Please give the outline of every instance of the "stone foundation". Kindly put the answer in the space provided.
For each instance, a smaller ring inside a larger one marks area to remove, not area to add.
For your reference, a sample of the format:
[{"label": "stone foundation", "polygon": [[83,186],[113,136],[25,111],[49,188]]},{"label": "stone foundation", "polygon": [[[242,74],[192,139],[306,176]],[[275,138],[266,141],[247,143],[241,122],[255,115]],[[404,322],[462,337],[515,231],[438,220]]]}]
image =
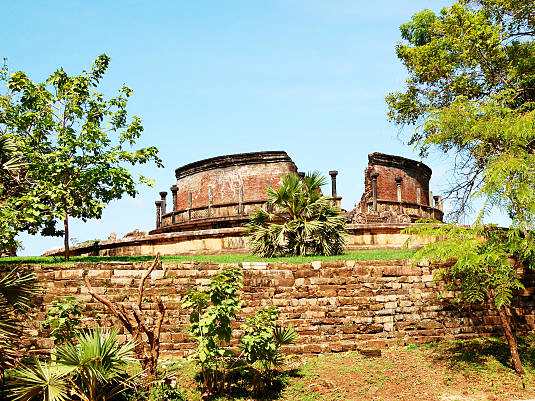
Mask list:
[{"label": "stone foundation", "polygon": [[[245,228],[241,227],[187,231],[135,236],[96,242],[72,247],[70,251],[72,256],[116,256],[155,255],[159,253],[163,255],[242,253],[248,252],[248,248]],[[374,248],[403,247],[407,242],[410,236],[400,232],[409,224],[379,224],[348,224],[347,228],[346,249],[351,250],[366,248]],[[60,256],[64,253],[62,247],[45,252],[44,256]],[[413,247],[419,246],[426,242],[413,236],[409,245]]]},{"label": "stone foundation", "polygon": [[[499,326],[498,316],[484,307],[473,310],[456,309],[449,301],[453,294],[444,290],[442,283],[433,282],[431,266],[412,266],[408,261],[355,261],[317,262],[302,264],[268,263],[243,263],[231,265],[221,265],[205,263],[164,263],[162,269],[153,272],[146,292],[147,302],[142,305],[150,310],[156,305],[148,301],[150,296],[157,294],[161,296],[168,310],[162,329],[162,351],[164,355],[184,356],[193,345],[187,334],[188,311],[181,309],[181,299],[191,287],[208,284],[210,277],[223,267],[238,266],[244,270],[243,298],[245,302],[244,315],[251,314],[261,306],[274,305],[280,307],[280,321],[294,326],[300,335],[299,340],[287,350],[297,353],[312,353],[349,350],[362,347],[379,347],[394,343],[422,342],[446,338],[462,338],[495,333]],[[79,263],[73,267],[49,266],[32,266],[45,290],[40,308],[36,310],[35,322],[43,321],[47,304],[60,297],[74,295],[85,304],[84,325],[121,326],[106,314],[102,305],[94,301],[82,284],[82,274],[86,269],[94,288],[116,303],[134,301],[141,275],[150,263],[110,263],[95,264]],[[527,289],[514,309],[523,330],[535,330],[535,309],[532,299],[534,276],[526,276]],[[37,347],[50,347],[50,341],[40,340]]]}]

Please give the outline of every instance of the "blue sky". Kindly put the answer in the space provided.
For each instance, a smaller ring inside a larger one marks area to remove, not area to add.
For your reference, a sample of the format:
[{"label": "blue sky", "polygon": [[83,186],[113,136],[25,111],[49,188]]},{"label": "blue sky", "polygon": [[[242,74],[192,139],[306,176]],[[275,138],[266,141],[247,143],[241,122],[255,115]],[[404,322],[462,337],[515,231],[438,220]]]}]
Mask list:
[{"label": "blue sky", "polygon": [[[187,1],[20,1],[3,2],[0,57],[6,57],[11,70],[24,70],[35,80],[42,80],[59,66],[74,74],[86,68],[98,54],[106,53],[113,59],[104,83],[104,92],[110,95],[125,82],[135,91],[128,110],[142,117],[145,129],[142,144],[158,146],[165,164],[165,169],[147,168],[142,172],[156,180],[155,188],[142,188],[137,198],[124,198],[109,205],[99,221],[72,223],[72,236],[79,241],[107,237],[112,231],[119,235],[136,228],[147,230],[154,226],[154,201],[159,190],[167,190],[173,183],[173,172],[176,167],[195,160],[223,154],[263,150],[286,150],[302,171],[319,170],[325,174],[332,169],[339,169],[338,186],[345,208],[351,208],[360,197],[363,187],[363,173],[369,152],[378,151],[419,158],[401,139],[399,128],[387,122],[384,97],[387,92],[400,88],[407,74],[393,52],[399,38],[399,25],[421,8],[438,9],[450,2],[415,0],[377,0],[372,2],[355,0]],[[46,249],[62,246],[62,239],[25,236],[20,237],[25,248],[19,254],[39,254]],[[433,168],[432,188],[437,194],[447,183],[448,163],[438,156],[424,161]]]}]

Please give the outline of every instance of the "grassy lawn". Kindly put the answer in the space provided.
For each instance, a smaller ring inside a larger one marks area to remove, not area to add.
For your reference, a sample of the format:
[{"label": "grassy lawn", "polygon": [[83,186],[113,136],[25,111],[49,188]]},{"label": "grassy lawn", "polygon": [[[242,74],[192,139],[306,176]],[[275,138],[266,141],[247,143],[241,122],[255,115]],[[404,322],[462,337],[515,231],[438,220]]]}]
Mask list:
[{"label": "grassy lawn", "polygon": [[[162,256],[163,262],[198,262],[221,263],[256,262],[278,262],[303,263],[320,260],[322,261],[345,260],[387,260],[408,259],[412,255],[414,251],[409,249],[369,249],[349,252],[342,255],[332,256],[307,256],[291,257],[263,258],[248,254],[195,255]],[[22,256],[20,257],[10,257],[0,258],[0,265],[23,264],[72,264],[78,262],[113,262],[117,261],[128,262],[138,262],[152,260],[154,256],[124,256],[108,257],[104,256],[72,257],[70,261],[66,262],[60,257],[45,257],[41,256],[27,257]]]},{"label": "grassy lawn", "polygon": [[[522,348],[526,372],[524,389],[520,379],[514,373],[507,361],[507,348],[501,340],[491,338],[466,341],[451,341],[417,346],[413,344],[406,346],[393,347],[383,351],[382,356],[375,358],[365,357],[356,352],[312,356],[290,361],[288,368],[279,378],[279,386],[263,396],[255,396],[242,389],[236,389],[234,397],[219,397],[219,401],[241,400],[319,401],[372,400],[394,401],[481,401],[524,400],[535,398],[535,337],[522,340]],[[201,401],[201,395],[194,378],[196,371],[191,363],[180,360],[168,361],[188,401]]]}]

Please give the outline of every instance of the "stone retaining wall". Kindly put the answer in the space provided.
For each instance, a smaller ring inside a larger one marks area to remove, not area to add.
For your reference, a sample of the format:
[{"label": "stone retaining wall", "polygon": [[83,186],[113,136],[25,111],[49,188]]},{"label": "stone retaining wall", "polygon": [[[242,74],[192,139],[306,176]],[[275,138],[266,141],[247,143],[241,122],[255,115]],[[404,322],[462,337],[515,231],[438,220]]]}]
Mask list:
[{"label": "stone retaining wall", "polygon": [[[168,310],[162,329],[162,353],[169,355],[185,355],[192,346],[187,334],[188,311],[181,309],[181,299],[189,288],[208,283],[211,275],[223,266],[239,266],[243,268],[245,283],[243,298],[246,303],[244,314],[253,313],[256,308],[273,304],[280,308],[281,320],[296,327],[300,335],[299,341],[289,350],[298,353],[311,353],[348,350],[363,347],[381,347],[393,342],[420,342],[449,337],[459,338],[495,332],[499,324],[498,317],[484,308],[477,310],[459,310],[447,302],[454,294],[444,291],[442,284],[433,282],[431,266],[412,266],[406,261],[357,261],[317,262],[302,264],[266,263],[243,263],[232,265],[220,265],[204,263],[164,263],[161,269],[153,272],[146,296],[160,294]],[[110,325],[114,322],[104,311],[103,307],[93,300],[82,283],[82,273],[86,269],[95,289],[116,302],[128,302],[134,299],[141,274],[149,263],[105,263],[93,264],[79,263],[73,267],[33,266],[45,290],[40,309],[36,313],[36,322],[43,320],[46,305],[58,297],[76,295],[85,305],[85,325]],[[515,310],[524,329],[535,330],[535,312],[532,289],[527,289]],[[36,346],[43,348],[51,343],[41,339]],[[148,300],[143,306],[150,309],[156,306]],[[533,282],[533,277],[527,277],[528,281]]]}]

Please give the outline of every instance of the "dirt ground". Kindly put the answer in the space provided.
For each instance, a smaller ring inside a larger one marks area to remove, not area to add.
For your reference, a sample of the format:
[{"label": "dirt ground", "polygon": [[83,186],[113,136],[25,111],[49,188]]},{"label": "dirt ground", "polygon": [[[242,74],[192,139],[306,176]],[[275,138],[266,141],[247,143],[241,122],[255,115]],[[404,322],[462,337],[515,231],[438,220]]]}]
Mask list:
[{"label": "dirt ground", "polygon": [[[481,339],[477,340],[393,347],[383,350],[380,357],[368,357],[356,352],[330,354],[292,359],[287,363],[286,374],[282,374],[280,388],[262,396],[245,395],[216,398],[220,400],[334,401],[420,401],[486,401],[535,400],[535,347],[531,342],[524,342],[522,354],[526,371],[523,381],[510,367],[507,348],[498,339]],[[188,400],[201,400],[192,375],[182,375],[181,382]]]}]

